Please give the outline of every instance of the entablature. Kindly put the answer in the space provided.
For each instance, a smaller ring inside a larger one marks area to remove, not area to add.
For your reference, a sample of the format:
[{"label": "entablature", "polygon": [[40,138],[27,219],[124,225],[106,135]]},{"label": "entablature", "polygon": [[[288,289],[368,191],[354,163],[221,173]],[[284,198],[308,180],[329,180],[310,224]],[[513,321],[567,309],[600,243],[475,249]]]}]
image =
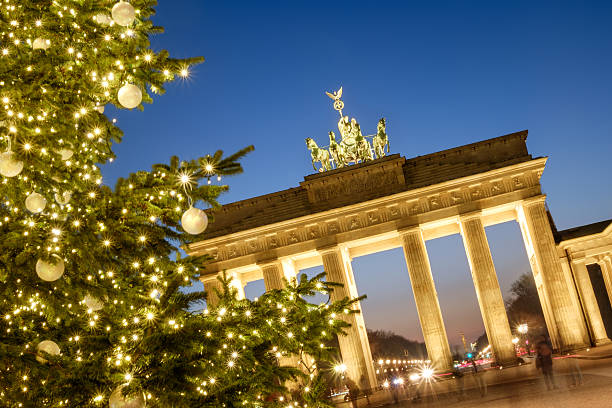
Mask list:
[{"label": "entablature", "polygon": [[214,259],[205,266],[208,275],[224,269],[242,268],[265,259],[296,256],[313,251],[323,246],[333,244],[343,244],[351,247],[351,255],[356,256],[400,246],[397,229],[405,226],[420,225],[427,240],[459,232],[456,221],[459,215],[477,211],[481,212],[485,226],[514,219],[515,215],[514,209],[517,202],[541,194],[539,180],[546,163],[546,158],[539,158],[525,162],[417,189],[402,192],[367,201],[231,234],[194,243],[188,246],[188,253],[196,255],[208,254]]}]

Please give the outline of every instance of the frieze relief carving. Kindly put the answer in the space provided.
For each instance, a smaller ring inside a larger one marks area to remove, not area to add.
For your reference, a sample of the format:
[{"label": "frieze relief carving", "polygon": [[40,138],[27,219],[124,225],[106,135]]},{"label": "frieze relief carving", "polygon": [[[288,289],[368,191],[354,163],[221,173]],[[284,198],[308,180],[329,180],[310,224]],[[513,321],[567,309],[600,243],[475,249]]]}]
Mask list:
[{"label": "frieze relief carving", "polygon": [[308,235],[309,239],[315,239],[320,237],[321,235],[320,230],[318,225],[312,225],[307,227],[308,231]]},{"label": "frieze relief carving", "polygon": [[340,232],[340,227],[338,222],[336,221],[332,221],[327,223],[327,227],[328,235],[336,234]]},{"label": "frieze relief carving", "polygon": [[365,209],[360,212],[319,223],[309,224],[270,234],[257,238],[253,238],[211,248],[205,251],[217,261],[227,260],[254,253],[267,249],[274,249],[348,231],[354,231],[369,226],[379,224],[409,216],[416,216],[427,212],[459,205],[529,187],[533,182],[537,183],[535,171],[530,173],[517,174],[500,179],[489,181],[448,191],[444,191],[437,194],[389,204],[384,207]]},{"label": "frieze relief carving", "polygon": [[450,203],[451,205],[455,205],[463,203],[465,200],[461,191],[460,190],[450,191]]},{"label": "frieze relief carving", "polygon": [[414,200],[416,201],[409,202],[407,207],[408,209],[408,215],[415,215],[419,214],[422,210],[421,211],[421,206],[418,200]]},{"label": "frieze relief carving", "polygon": [[391,205],[393,206],[388,206],[387,208],[389,212],[389,218],[392,219],[399,218],[401,213],[399,206],[400,205]]},{"label": "frieze relief carving", "polygon": [[273,249],[278,248],[280,245],[278,237],[275,235],[271,235],[267,237],[268,247],[268,248]]},{"label": "frieze relief carving", "polygon": [[523,188],[525,185],[525,184],[522,177],[519,175],[512,177],[512,185],[514,190],[518,190]]},{"label": "frieze relief carving", "polygon": [[484,198],[484,193],[481,186],[475,186],[470,189],[470,197],[473,202],[473,200],[477,200],[483,198]]},{"label": "frieze relief carving", "polygon": [[300,239],[297,230],[287,231],[287,238],[288,244],[292,244],[300,242]]},{"label": "frieze relief carving", "polygon": [[437,196],[429,197],[429,208],[430,210],[434,210],[438,209],[442,207],[441,198],[438,194]]},{"label": "frieze relief carving", "polygon": [[246,241],[246,245],[247,251],[249,254],[256,252],[259,250],[259,246],[257,240],[258,239],[253,239]]},{"label": "frieze relief carving", "polygon": [[347,217],[347,222],[349,230],[353,230],[358,229],[362,227],[362,224],[360,220],[358,215],[355,215]]},{"label": "frieze relief carving", "polygon": [[491,182],[491,195],[496,195],[504,193],[505,191],[504,185],[502,180],[498,180]]},{"label": "frieze relief carving", "polygon": [[380,217],[378,213],[378,211],[371,211],[367,213],[367,217],[368,223],[369,225],[373,225],[379,223]]}]

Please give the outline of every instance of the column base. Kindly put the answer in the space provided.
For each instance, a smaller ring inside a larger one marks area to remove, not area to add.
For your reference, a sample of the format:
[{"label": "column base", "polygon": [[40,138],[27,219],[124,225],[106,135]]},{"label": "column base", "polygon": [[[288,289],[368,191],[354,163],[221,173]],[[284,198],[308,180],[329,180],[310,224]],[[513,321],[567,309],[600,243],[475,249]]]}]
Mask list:
[{"label": "column base", "polygon": [[608,338],[604,338],[602,339],[598,339],[594,341],[594,342],[596,346],[600,346],[612,343],[612,340]]}]

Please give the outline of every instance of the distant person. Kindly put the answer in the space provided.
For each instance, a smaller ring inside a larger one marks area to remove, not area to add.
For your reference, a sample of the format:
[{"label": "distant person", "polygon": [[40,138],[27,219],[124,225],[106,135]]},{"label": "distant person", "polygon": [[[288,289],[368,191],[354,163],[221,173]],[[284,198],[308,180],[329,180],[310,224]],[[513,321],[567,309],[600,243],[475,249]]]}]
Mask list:
[{"label": "distant person", "polygon": [[577,387],[583,384],[583,378],[581,370],[579,366],[576,358],[572,356],[565,359],[567,363],[568,371],[570,375],[570,382],[569,387]]},{"label": "distant person", "polygon": [[552,348],[543,336],[541,336],[538,341],[536,345],[536,369],[540,369],[542,373],[548,390],[554,389],[558,389],[554,379],[553,369]]},{"label": "distant person", "polygon": [[347,379],[346,384],[346,386],[348,390],[348,400],[350,401],[353,408],[357,408],[357,399],[359,395],[359,389],[356,383],[349,379]]},{"label": "distant person", "polygon": [[481,397],[487,396],[487,385],[486,381],[484,377],[484,370],[476,364],[475,360],[472,358],[471,362],[473,377],[477,387],[480,393]]},{"label": "distant person", "polygon": [[457,397],[458,401],[462,401],[465,397],[466,396],[465,389],[465,380],[464,376],[459,367],[457,367],[453,370],[452,375],[456,378],[457,384],[457,392],[458,396]]},{"label": "distant person", "polygon": [[370,403],[369,397],[372,393],[365,375],[361,375],[360,380],[360,387],[363,394],[365,395],[368,407]]}]

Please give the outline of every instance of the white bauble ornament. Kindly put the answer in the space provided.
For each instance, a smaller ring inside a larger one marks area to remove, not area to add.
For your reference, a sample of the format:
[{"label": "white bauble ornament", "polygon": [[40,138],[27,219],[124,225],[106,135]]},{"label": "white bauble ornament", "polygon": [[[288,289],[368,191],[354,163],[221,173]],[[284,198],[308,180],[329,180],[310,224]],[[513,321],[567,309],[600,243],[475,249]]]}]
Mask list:
[{"label": "white bauble ornament", "polygon": [[59,155],[60,154],[63,161],[69,160],[73,155],[74,154],[73,150],[66,148],[64,148],[58,151]]},{"label": "white bauble ornament", "polygon": [[54,196],[56,202],[61,205],[65,205],[69,203],[71,199],[71,194],[73,194],[69,191],[66,191],[61,194],[57,193]]},{"label": "white bauble ornament", "polygon": [[109,398],[109,408],[141,408],[145,407],[145,401],[144,396],[140,394],[135,396],[131,396],[125,397],[122,394],[122,390],[126,385],[120,385],[112,392]]},{"label": "white bauble ornament", "polygon": [[110,24],[112,20],[111,19],[108,15],[102,13],[95,15],[94,20],[99,24],[104,25],[108,25]]},{"label": "white bauble ornament", "polygon": [[118,94],[118,100],[121,105],[126,108],[131,109],[137,107],[141,103],[142,99],[142,93],[139,87],[132,84],[126,84],[119,89]]},{"label": "white bauble ornament", "polygon": [[113,19],[118,25],[125,26],[129,26],[135,19],[135,11],[134,7],[130,4],[124,1],[120,1],[120,2],[114,5],[112,9],[111,14]]},{"label": "white bauble ornament", "polygon": [[35,49],[40,49],[45,50],[49,48],[50,46],[50,41],[46,39],[40,38],[36,38],[32,43],[32,48]]},{"label": "white bauble ornament", "polygon": [[8,151],[0,154],[0,174],[5,177],[13,177],[19,174],[22,170],[24,165],[22,161],[18,160],[16,155],[12,151]]},{"label": "white bauble ornament", "polygon": [[181,223],[184,230],[190,234],[195,235],[202,233],[206,229],[208,222],[208,218],[205,212],[195,207],[192,207],[183,213],[181,220]]},{"label": "white bauble ornament", "polygon": [[104,305],[103,305],[102,301],[88,294],[84,298],[84,302],[88,309],[90,309],[93,311],[98,311],[102,309]]},{"label": "white bauble ornament", "polygon": [[44,260],[39,259],[36,264],[36,270],[37,274],[42,280],[50,282],[54,281],[60,278],[63,274],[65,269],[63,260],[57,255],[53,254],[52,257],[56,259],[54,259],[55,263],[48,262]]},{"label": "white bauble ornament", "polygon": [[25,201],[26,208],[33,213],[39,213],[43,211],[48,201],[40,194],[35,192],[28,195]]},{"label": "white bauble ornament", "polygon": [[[60,354],[60,349],[58,345],[54,342],[50,340],[44,340],[39,343],[36,347],[37,351],[42,351],[54,356],[55,356]],[[48,361],[47,360],[40,356],[36,356],[36,360],[41,363],[45,363]]]}]

